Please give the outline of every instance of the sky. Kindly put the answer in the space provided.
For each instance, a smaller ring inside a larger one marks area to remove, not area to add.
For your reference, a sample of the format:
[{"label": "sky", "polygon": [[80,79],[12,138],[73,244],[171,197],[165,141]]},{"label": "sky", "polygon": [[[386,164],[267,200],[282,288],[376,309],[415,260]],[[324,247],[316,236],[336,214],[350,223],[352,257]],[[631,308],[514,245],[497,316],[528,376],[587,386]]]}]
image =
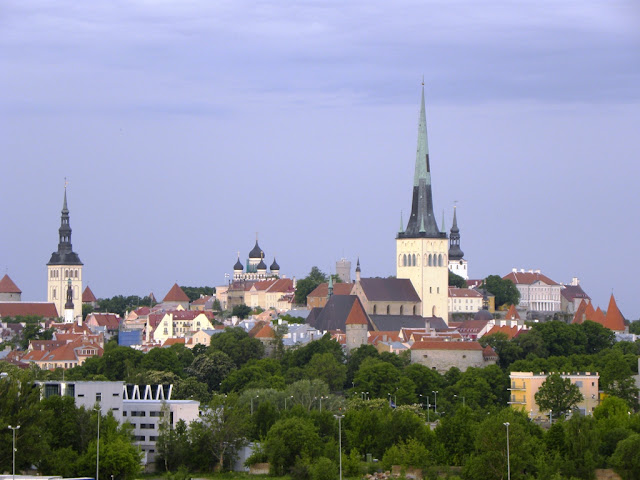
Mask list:
[{"label": "sky", "polygon": [[395,238],[403,211],[405,223],[410,213],[421,83],[424,76],[434,202],[437,219],[449,230],[455,201],[463,248],[472,278],[509,273],[512,268],[539,269],[559,284],[577,277],[595,304],[606,309],[612,291],[625,318],[640,318],[640,297],[637,290],[640,197],[638,193],[640,138],[640,7],[635,1],[377,1],[203,1],[122,0],[85,2],[4,0],[0,6],[0,227],[0,268],[23,290],[23,300],[46,301],[46,263],[57,248],[64,185],[67,178],[73,247],[84,263],[84,280],[98,297],[153,293],[161,299],[175,282],[191,286],[224,284],[238,256],[244,264],[257,235],[269,265],[275,256],[284,275],[302,278],[316,265],[326,272],[335,271],[335,260],[360,258],[363,276],[395,275]]}]

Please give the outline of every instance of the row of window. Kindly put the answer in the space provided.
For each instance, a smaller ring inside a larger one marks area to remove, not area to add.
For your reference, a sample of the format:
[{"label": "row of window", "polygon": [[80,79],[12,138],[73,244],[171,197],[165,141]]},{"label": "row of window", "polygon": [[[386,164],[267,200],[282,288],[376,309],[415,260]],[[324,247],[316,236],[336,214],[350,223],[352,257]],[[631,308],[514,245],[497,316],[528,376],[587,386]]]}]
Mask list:
[{"label": "row of window", "polygon": [[[64,272],[64,278],[79,278],[79,270],[77,269],[71,269],[73,270],[66,269]],[[60,276],[61,271],[57,270],[51,270],[50,273],[50,278],[59,278]]]},{"label": "row of window", "polygon": [[[423,264],[426,266],[445,266],[447,262],[446,254],[424,254],[424,260]],[[412,254],[403,254],[399,256],[398,261],[398,265],[403,267],[412,266],[420,266],[420,255]]]}]

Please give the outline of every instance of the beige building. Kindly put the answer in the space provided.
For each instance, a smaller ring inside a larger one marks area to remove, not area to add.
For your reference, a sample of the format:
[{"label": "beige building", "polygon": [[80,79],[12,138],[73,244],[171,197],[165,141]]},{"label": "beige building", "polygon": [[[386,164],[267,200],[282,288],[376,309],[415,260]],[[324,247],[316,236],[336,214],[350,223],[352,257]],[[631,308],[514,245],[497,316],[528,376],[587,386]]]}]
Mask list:
[{"label": "beige building", "polygon": [[449,246],[446,233],[439,229],[435,219],[432,196],[431,174],[427,136],[423,84],[418,133],[418,139],[413,186],[411,215],[405,229],[401,219],[401,227],[396,238],[396,249],[397,279],[410,279],[422,303],[422,317],[436,316],[441,317],[448,323],[448,256]]},{"label": "beige building", "polygon": [[427,341],[415,341],[411,347],[411,362],[421,364],[440,373],[445,373],[452,367],[458,367],[462,372],[471,367],[479,368],[495,364],[497,360],[497,356],[491,347],[483,348],[478,342],[472,341],[461,342],[455,341],[429,340]]},{"label": "beige building", "polygon": [[[189,311],[175,311],[165,313],[153,331],[153,338],[155,342],[162,344],[169,338],[185,338],[191,336],[200,330],[212,330],[213,326],[208,316],[209,312]],[[151,330],[152,326],[148,326],[146,330]],[[153,320],[150,317],[149,321]]]},{"label": "beige building", "polygon": [[483,296],[477,291],[469,288],[465,289],[459,288],[449,287],[448,308],[449,313],[472,313],[477,312],[483,308]]},{"label": "beige building", "polygon": [[260,307],[264,310],[272,309],[281,309],[282,305],[290,306],[290,302],[284,302],[283,297],[288,295],[292,295],[295,291],[292,279],[270,279],[253,283],[249,288],[244,291],[244,304],[252,308]]},{"label": "beige building", "polygon": [[[535,401],[535,395],[550,373],[517,372],[511,372],[510,377],[510,399],[509,403],[513,408],[522,410],[528,413],[531,418],[549,417],[549,411],[541,411]],[[594,409],[599,403],[599,374],[590,372],[566,373],[562,372],[561,375],[563,379],[570,379],[571,383],[579,387],[584,400],[577,405],[582,414],[592,415]]]}]

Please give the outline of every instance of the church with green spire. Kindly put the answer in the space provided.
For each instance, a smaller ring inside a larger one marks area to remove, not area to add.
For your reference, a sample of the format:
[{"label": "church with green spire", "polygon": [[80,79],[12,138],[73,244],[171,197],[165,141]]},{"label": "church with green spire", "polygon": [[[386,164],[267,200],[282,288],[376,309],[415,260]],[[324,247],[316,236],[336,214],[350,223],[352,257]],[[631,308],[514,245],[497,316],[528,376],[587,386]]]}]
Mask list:
[{"label": "church with green spire", "polygon": [[432,194],[432,182],[428,143],[424,88],[423,82],[418,127],[418,137],[411,198],[412,198],[411,212],[406,228],[401,221],[400,229],[396,237],[397,278],[410,279],[422,303],[422,317],[440,317],[448,324],[448,241],[446,233],[438,227],[435,216]]}]

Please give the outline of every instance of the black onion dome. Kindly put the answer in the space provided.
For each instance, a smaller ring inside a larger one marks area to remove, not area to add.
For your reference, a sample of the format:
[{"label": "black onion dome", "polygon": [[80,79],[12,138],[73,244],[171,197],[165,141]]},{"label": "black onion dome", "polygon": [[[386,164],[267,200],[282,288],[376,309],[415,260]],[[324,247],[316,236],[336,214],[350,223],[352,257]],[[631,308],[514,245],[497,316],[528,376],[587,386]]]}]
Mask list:
[{"label": "black onion dome", "polygon": [[280,268],[274,257],[274,260],[270,267],[270,270],[273,271],[279,271],[280,269]]},{"label": "black onion dome", "polygon": [[253,248],[249,253],[249,258],[252,259],[262,258],[263,257],[263,253],[258,244],[258,243],[257,239],[255,245]]},{"label": "black onion dome", "polygon": [[239,257],[233,268],[235,270],[243,270],[244,267],[243,266],[239,259]]},{"label": "black onion dome", "polygon": [[266,264],[264,262],[262,258],[260,262],[257,266],[257,270],[266,270],[267,268]]}]

